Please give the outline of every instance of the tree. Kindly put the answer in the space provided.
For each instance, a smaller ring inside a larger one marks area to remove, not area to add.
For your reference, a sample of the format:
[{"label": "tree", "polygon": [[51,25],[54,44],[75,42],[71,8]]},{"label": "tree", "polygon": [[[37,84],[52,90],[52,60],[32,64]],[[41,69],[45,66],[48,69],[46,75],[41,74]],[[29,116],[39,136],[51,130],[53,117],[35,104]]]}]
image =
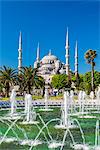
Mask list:
[{"label": "tree", "polygon": [[[77,90],[85,90],[87,94],[91,94],[90,93],[92,89],[91,88],[91,72],[89,72],[85,73],[83,76],[83,74],[79,74],[79,85],[77,88],[76,83],[76,79],[74,74],[72,77],[72,83],[73,81]],[[99,86],[100,82],[100,72],[96,71],[94,71],[94,91],[96,87],[97,88]]]},{"label": "tree", "polygon": [[94,73],[94,88],[97,88],[100,84],[100,72],[96,71]]},{"label": "tree", "polygon": [[[79,75],[80,77],[80,81],[79,88],[77,89],[81,90],[85,90],[87,94],[90,94],[91,90],[91,72],[88,72],[83,75],[81,74]],[[94,91],[96,87],[97,88],[99,86],[100,82],[100,72],[96,71],[94,71]]]},{"label": "tree", "polygon": [[65,74],[56,74],[58,75],[54,75],[51,82],[52,87],[59,90],[65,88],[69,88],[71,85],[72,84],[68,82],[68,76]]},{"label": "tree", "polygon": [[3,85],[4,89],[5,87],[5,96],[8,97],[9,97],[10,86],[15,84],[16,82],[15,83],[16,75],[16,71],[13,69],[9,67],[3,66],[0,70],[0,84]]},{"label": "tree", "polygon": [[23,67],[20,74],[18,76],[18,83],[20,87],[22,93],[24,91],[28,91],[28,92],[30,95],[34,85],[36,87],[39,88],[40,87],[41,89],[44,83],[44,79],[40,76],[37,75],[37,69],[35,69],[30,66],[31,67]]},{"label": "tree", "polygon": [[95,64],[94,60],[97,55],[95,50],[93,50],[89,49],[85,54],[85,58],[88,64],[91,64],[91,88],[93,92],[94,90],[94,68]]},{"label": "tree", "polygon": [[81,74],[77,74],[77,77],[74,73],[72,76],[72,80],[71,78],[72,82],[74,82],[74,84],[77,90],[80,90],[82,88],[82,84],[81,84],[83,81],[83,75]]}]

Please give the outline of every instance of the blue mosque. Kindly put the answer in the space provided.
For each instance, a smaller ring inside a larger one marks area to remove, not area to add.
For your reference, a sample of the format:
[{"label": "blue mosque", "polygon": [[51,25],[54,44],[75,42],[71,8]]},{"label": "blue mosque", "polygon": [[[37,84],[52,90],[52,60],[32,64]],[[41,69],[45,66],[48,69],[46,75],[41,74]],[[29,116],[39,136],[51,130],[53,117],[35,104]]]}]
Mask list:
[{"label": "blue mosque", "polygon": [[[36,61],[34,63],[34,68],[37,68],[38,70],[38,74],[44,78],[45,80],[45,82],[50,83],[53,76],[53,75],[58,74],[67,74],[69,77],[70,73],[70,69],[71,71],[70,64],[70,60],[69,62],[70,56],[70,52],[69,54],[70,49],[69,38],[68,27],[67,30],[66,36],[65,51],[66,54],[65,55],[66,62],[65,64],[59,60],[56,56],[52,54],[51,50],[50,49],[48,55],[45,55],[41,60],[40,57],[40,49],[39,44],[38,42],[37,50],[37,54]],[[22,35],[20,31],[19,41],[19,45],[18,52],[19,53],[18,60],[18,69],[19,73],[20,73],[22,66]],[[75,51],[75,73],[77,76],[78,72],[78,47],[77,42],[76,40]]]}]

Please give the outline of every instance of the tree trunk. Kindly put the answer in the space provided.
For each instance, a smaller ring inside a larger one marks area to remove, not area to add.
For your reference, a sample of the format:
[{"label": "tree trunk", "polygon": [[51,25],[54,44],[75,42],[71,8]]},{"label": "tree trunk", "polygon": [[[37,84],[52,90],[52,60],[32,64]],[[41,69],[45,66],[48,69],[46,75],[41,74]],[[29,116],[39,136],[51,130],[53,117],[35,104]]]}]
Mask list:
[{"label": "tree trunk", "polygon": [[8,81],[6,84],[6,93],[5,97],[9,97],[9,91],[10,87]]},{"label": "tree trunk", "polygon": [[44,97],[45,91],[45,85],[43,88],[43,92],[42,97]]},{"label": "tree trunk", "polygon": [[92,60],[91,66],[92,70],[91,71],[91,88],[93,92],[94,90],[94,67],[93,62]]},{"label": "tree trunk", "polygon": [[29,94],[31,94],[31,89],[30,84],[28,90],[29,88]]},{"label": "tree trunk", "polygon": [[27,83],[28,85],[28,94],[31,94],[31,86],[29,82]]}]

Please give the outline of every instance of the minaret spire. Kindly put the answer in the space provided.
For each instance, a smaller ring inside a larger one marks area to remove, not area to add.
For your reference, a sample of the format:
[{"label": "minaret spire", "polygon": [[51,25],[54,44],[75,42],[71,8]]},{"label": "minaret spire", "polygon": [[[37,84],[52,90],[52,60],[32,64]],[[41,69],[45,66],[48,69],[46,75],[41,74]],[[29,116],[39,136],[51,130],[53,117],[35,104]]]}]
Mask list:
[{"label": "minaret spire", "polygon": [[20,30],[19,40],[19,44],[18,53],[19,53],[18,58],[18,74],[22,73],[21,72],[22,64],[22,34]]},{"label": "minaret spire", "polygon": [[78,44],[76,40],[75,51],[75,74],[77,77],[78,73]]},{"label": "minaret spire", "polygon": [[66,60],[66,74],[69,75],[69,40],[68,27],[67,28],[66,41],[66,47],[65,45],[66,52],[66,56],[65,54]]},{"label": "minaret spire", "polygon": [[40,52],[39,43],[38,41],[37,52],[37,58],[36,59],[38,63],[40,60]]}]

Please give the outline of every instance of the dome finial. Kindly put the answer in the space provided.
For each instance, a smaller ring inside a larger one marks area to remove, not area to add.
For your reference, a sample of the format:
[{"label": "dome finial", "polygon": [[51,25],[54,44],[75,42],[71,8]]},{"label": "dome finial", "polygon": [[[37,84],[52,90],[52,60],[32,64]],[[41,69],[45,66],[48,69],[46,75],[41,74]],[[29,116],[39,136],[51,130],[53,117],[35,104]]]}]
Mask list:
[{"label": "dome finial", "polygon": [[51,55],[51,50],[50,48],[48,56],[49,55]]},{"label": "dome finial", "polygon": [[36,57],[38,63],[40,60],[40,50],[39,43],[38,41],[37,52],[37,59]]}]

